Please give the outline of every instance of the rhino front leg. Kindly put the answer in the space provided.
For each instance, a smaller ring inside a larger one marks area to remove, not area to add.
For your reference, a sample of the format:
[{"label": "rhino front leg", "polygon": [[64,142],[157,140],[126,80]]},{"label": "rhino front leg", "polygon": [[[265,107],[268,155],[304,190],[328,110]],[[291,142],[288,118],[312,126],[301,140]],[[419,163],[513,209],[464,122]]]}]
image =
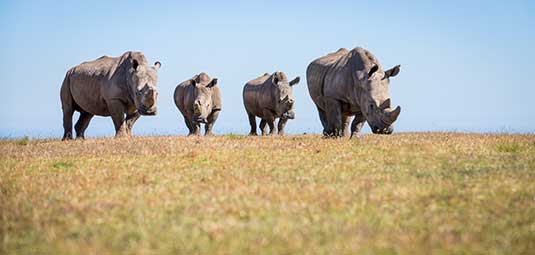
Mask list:
[{"label": "rhino front leg", "polygon": [[207,123],[205,126],[205,135],[212,135],[212,129],[214,124],[217,119],[220,112],[220,110],[215,110],[209,115],[207,119]]},{"label": "rhino front leg", "polygon": [[190,118],[188,118],[188,117],[184,115],[184,121],[188,129],[188,136],[193,134],[194,133],[193,126],[190,120]]},{"label": "rhino front leg", "polygon": [[192,122],[192,127],[193,131],[192,135],[200,135],[201,133],[201,129],[200,124],[201,124],[200,122],[192,121],[191,124]]},{"label": "rhino front leg", "polygon": [[280,135],[284,135],[284,129],[286,124],[288,120],[289,119],[284,118],[280,118],[278,122],[278,134]]},{"label": "rhino front leg", "polygon": [[275,134],[276,130],[275,123],[274,125],[275,119],[275,117],[271,111],[266,109],[266,110],[263,111],[263,116],[264,116],[263,120],[265,120],[267,124],[268,125],[270,130],[269,134],[271,135]]},{"label": "rhino front leg", "polygon": [[127,126],[125,120],[125,107],[123,103],[119,100],[111,100],[107,102],[108,109],[112,118],[115,127],[116,133],[115,137],[122,137],[127,135]]},{"label": "rhino front leg", "polygon": [[80,113],[80,116],[76,124],[75,123],[76,138],[79,139],[85,139],[85,131],[94,115],[84,111]]},{"label": "rhino front leg", "polygon": [[259,125],[262,135],[267,135],[268,131],[267,126],[267,121],[265,119],[261,119],[260,126]]},{"label": "rhino front leg", "polygon": [[126,118],[125,122],[126,120],[127,135],[132,136],[132,132],[133,126],[138,119],[139,119],[140,115],[138,112],[134,112],[136,113],[128,114],[127,114]]},{"label": "rhino front leg", "polygon": [[366,121],[366,119],[362,113],[357,113],[354,118],[351,125],[351,137],[349,138],[353,138],[353,137],[358,135],[358,134],[361,130],[363,126]]},{"label": "rhino front leg", "polygon": [[257,136],[255,135],[257,135],[256,130],[256,122],[255,115],[251,114],[253,113],[248,113],[249,124],[250,124],[251,129],[249,135]]},{"label": "rhino front leg", "polygon": [[350,116],[346,115],[343,115],[342,118],[342,122],[343,126],[342,129],[342,133],[344,137],[348,137],[350,136],[350,132],[349,125],[351,120]]},{"label": "rhino front leg", "polygon": [[325,101],[326,106],[327,122],[327,126],[326,135],[329,136],[336,137],[340,137],[342,134],[343,129],[342,126],[343,126],[342,119],[341,106],[340,102],[334,99],[326,98]]}]

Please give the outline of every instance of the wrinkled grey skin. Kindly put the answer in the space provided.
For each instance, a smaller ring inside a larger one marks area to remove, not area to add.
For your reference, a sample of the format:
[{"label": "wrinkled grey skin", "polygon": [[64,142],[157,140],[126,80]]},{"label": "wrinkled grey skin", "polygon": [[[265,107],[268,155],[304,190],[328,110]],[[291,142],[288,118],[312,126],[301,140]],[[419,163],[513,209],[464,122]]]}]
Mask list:
[{"label": "wrinkled grey skin", "polygon": [[248,115],[249,121],[251,128],[250,135],[257,135],[256,130],[256,121],[255,117],[261,118],[260,127],[263,136],[267,134],[267,124],[270,129],[269,134],[275,134],[275,119],[279,117],[278,126],[278,134],[283,135],[285,126],[288,119],[295,119],[294,106],[295,99],[292,92],[292,87],[298,83],[301,78],[297,77],[289,83],[286,76],[283,72],[276,72],[271,75],[267,73],[255,79],[250,81],[244,86],[243,97],[245,108]]},{"label": "wrinkled grey skin", "polygon": [[182,114],[185,122],[189,130],[189,135],[200,135],[200,124],[205,123],[205,135],[211,135],[213,126],[222,108],[220,89],[217,85],[218,78],[210,78],[206,73],[201,73],[192,78],[181,83],[175,88],[174,99],[176,105]]},{"label": "wrinkled grey skin", "polygon": [[103,116],[111,116],[116,130],[116,137],[131,135],[132,128],[136,120],[142,115],[156,115],[157,111],[156,105],[157,97],[157,71],[161,65],[158,61],[153,66],[149,65],[144,55],[140,52],[127,52],[119,57],[110,57],[104,56],[92,61],[82,63],[68,70],[61,88],[60,95],[63,112],[63,123],[64,131],[63,140],[72,139],[72,117],[75,111],[80,112],[80,116],[75,125],[76,137],[83,138],[87,126],[94,115]]},{"label": "wrinkled grey skin", "polygon": [[378,134],[391,134],[393,130],[393,124],[399,115],[401,109],[398,105],[393,111],[390,104],[389,79],[399,73],[400,69],[398,65],[384,72],[377,59],[367,50],[358,47],[350,51],[342,48],[335,52],[314,60],[307,68],[307,78],[309,93],[318,110],[321,122],[324,128],[323,132],[325,136],[349,136],[349,124],[351,116],[355,116],[351,124],[351,137],[359,133],[363,125],[367,121],[373,133]]}]

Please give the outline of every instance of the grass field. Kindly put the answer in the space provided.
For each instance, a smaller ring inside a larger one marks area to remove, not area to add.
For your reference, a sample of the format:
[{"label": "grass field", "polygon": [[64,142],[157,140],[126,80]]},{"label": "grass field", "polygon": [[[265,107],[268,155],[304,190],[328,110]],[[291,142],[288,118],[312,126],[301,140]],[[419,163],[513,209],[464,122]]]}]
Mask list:
[{"label": "grass field", "polygon": [[65,142],[54,140],[0,140],[0,254],[338,254],[535,254],[535,135],[495,135],[440,133],[399,133],[388,136],[366,135],[359,139],[324,139],[315,135],[276,137],[249,137],[238,135],[207,137],[138,137],[127,139],[93,139]]}]

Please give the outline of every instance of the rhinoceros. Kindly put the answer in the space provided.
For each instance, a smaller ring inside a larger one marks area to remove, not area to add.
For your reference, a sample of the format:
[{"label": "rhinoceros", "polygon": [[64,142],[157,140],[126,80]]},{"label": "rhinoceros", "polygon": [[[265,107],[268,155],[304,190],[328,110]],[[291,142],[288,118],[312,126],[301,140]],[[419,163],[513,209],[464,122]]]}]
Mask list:
[{"label": "rhinoceros", "polygon": [[200,124],[205,123],[205,135],[211,135],[213,126],[222,108],[221,96],[219,86],[216,86],[219,79],[215,78],[212,79],[207,73],[200,73],[192,78],[181,83],[176,88],[174,94],[174,100],[177,107],[183,115],[185,123],[189,130],[189,135],[200,135]]},{"label": "rhinoceros", "polygon": [[379,62],[369,51],[359,46],[349,51],[343,48],[317,59],[310,63],[307,69],[307,74],[308,89],[311,97],[317,108],[325,136],[349,136],[348,128],[351,116],[355,116],[351,124],[351,137],[358,134],[366,121],[374,134],[391,134],[393,130],[393,124],[399,116],[401,110],[399,106],[392,110],[389,89],[390,78],[396,76],[400,71],[400,64],[384,72]]},{"label": "rhinoceros", "polygon": [[296,85],[300,80],[299,76],[289,82],[286,75],[282,72],[276,72],[271,75],[267,73],[257,78],[246,83],[243,90],[243,98],[245,107],[251,128],[249,135],[257,135],[256,130],[256,121],[255,117],[261,118],[260,127],[263,136],[267,133],[267,124],[270,129],[269,134],[275,134],[275,119],[279,117],[278,126],[278,134],[283,135],[285,126],[288,119],[295,119],[294,106],[294,97],[292,91],[292,86]]},{"label": "rhinoceros", "polygon": [[154,66],[149,65],[144,55],[140,52],[127,51],[119,57],[112,57],[104,56],[92,61],[82,63],[68,70],[60,90],[60,95],[63,112],[63,123],[64,131],[63,140],[72,139],[72,117],[75,111],[80,112],[80,116],[75,125],[76,137],[83,139],[86,128],[94,115],[103,116],[111,116],[115,127],[116,137],[131,135],[132,127],[140,115],[157,115],[156,105],[157,95],[157,70],[161,67],[161,62],[155,62]]}]

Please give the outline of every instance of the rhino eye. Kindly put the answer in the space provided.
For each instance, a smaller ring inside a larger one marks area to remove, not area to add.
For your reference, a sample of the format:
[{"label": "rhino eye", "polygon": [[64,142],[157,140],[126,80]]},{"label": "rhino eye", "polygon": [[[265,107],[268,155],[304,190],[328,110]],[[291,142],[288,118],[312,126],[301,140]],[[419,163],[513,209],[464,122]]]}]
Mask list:
[{"label": "rhino eye", "polygon": [[370,104],[370,109],[374,110],[372,109],[374,109],[374,105],[372,104]]}]

